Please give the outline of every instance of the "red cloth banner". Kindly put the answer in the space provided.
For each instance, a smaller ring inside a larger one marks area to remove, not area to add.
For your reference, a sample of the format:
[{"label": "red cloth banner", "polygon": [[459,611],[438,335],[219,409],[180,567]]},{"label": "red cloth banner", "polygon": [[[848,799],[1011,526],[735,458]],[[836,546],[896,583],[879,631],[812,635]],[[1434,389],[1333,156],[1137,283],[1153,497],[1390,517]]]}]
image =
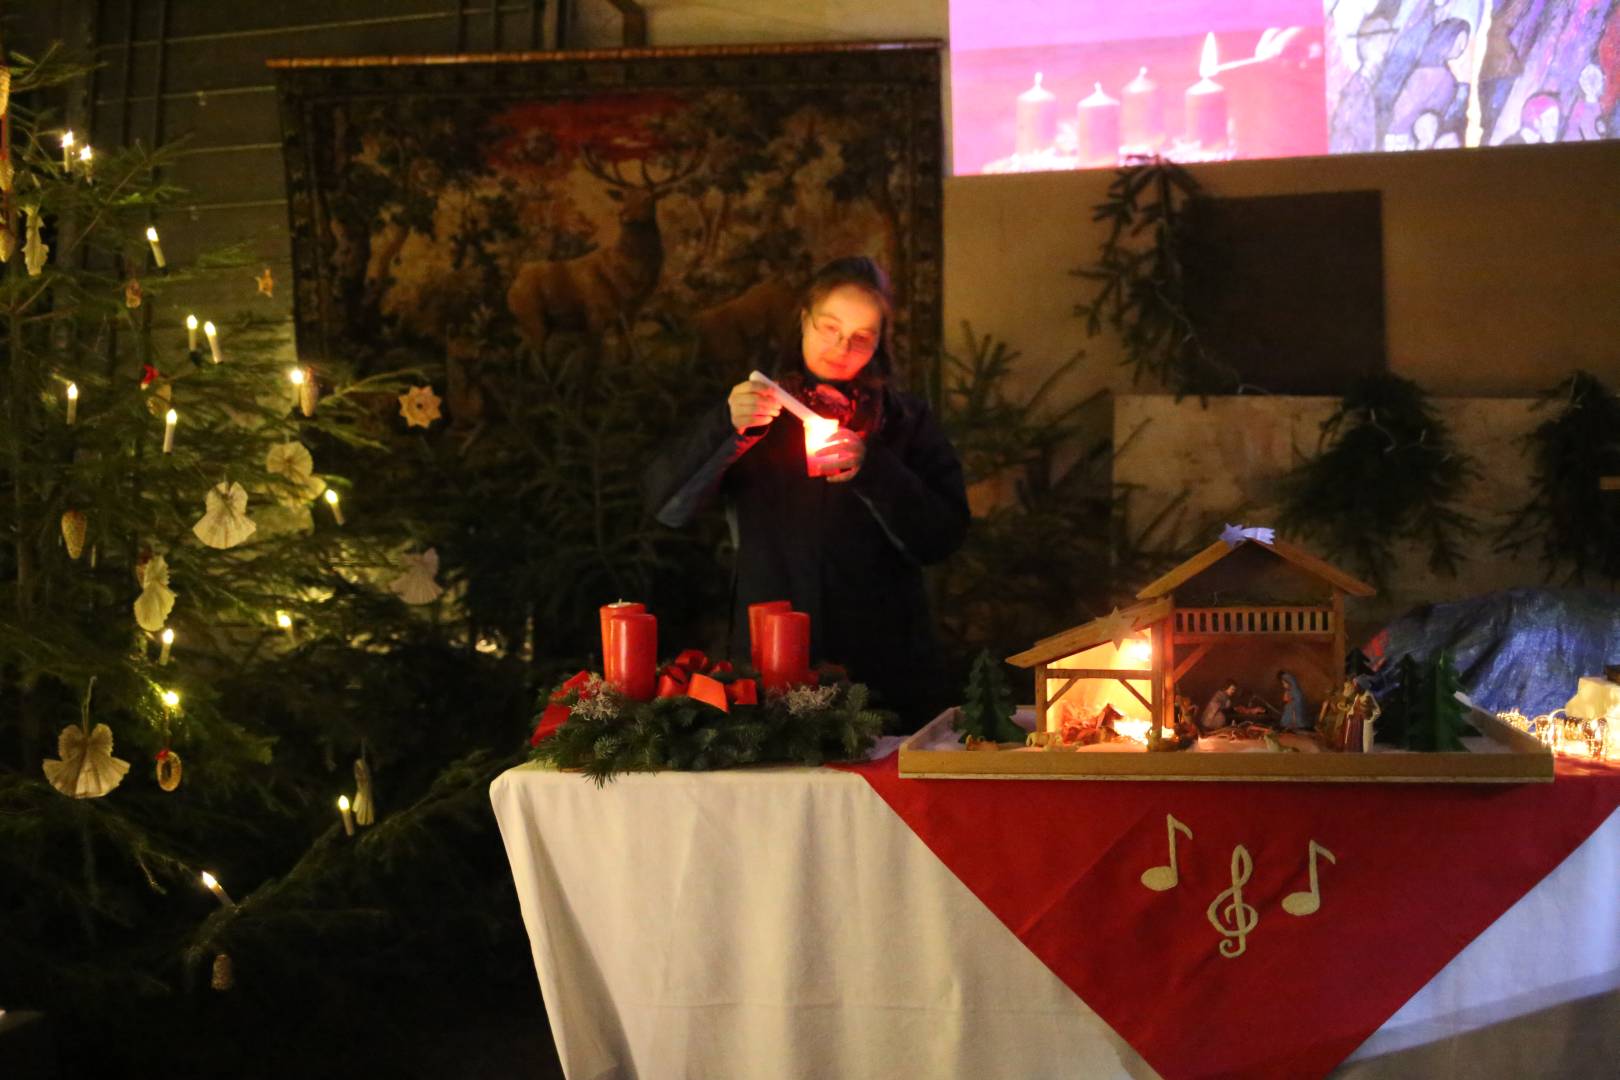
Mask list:
[{"label": "red cloth banner", "polygon": [[901,780],[895,756],[853,767],[955,875],[1033,952],[1168,1080],[1216,1076],[1307,1078],[1329,1073],[1483,931],[1561,862],[1620,805],[1620,767],[1561,760],[1553,785],[1237,783]]}]

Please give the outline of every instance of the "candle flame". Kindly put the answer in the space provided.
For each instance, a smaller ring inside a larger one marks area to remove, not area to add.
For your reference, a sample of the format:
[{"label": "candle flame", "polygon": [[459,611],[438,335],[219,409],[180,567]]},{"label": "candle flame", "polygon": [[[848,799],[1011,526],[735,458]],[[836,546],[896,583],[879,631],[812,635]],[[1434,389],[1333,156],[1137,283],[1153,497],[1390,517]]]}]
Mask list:
[{"label": "candle flame", "polygon": [[69,400],[77,400],[79,393],[76,383],[70,382],[66,389],[66,395]]},{"label": "candle flame", "polygon": [[217,332],[215,325],[210,321],[203,323],[203,329],[205,336],[212,338],[216,336]]},{"label": "candle flame", "polygon": [[826,447],[839,428],[838,421],[827,418],[817,417],[805,422],[807,452],[814,453]]},{"label": "candle flame", "polygon": [[200,877],[203,885],[211,890],[218,888],[218,880],[210,872],[205,870],[201,873]]},{"label": "candle flame", "polygon": [[289,370],[288,376],[293,385],[300,386],[305,382],[306,375],[303,369],[295,366]]},{"label": "candle flame", "polygon": [[69,149],[74,145],[75,141],[74,133],[70,130],[66,130],[61,137],[61,144],[64,149]]},{"label": "candle flame", "polygon": [[324,494],[325,500],[331,505],[336,506],[339,501],[339,495],[335,490],[329,487]]},{"label": "candle flame", "polygon": [[153,226],[149,226],[145,231],[145,235],[149,242],[156,243],[159,238],[157,230]]},{"label": "candle flame", "polygon": [[1216,40],[1213,32],[1208,32],[1203,45],[1199,68],[1200,79],[1210,80],[1218,72],[1219,68]]},{"label": "candle flame", "polygon": [[188,314],[185,321],[185,324],[188,330],[193,330],[197,329],[199,324],[197,317],[193,314]]},{"label": "candle flame", "polygon": [[173,643],[175,636],[174,631],[170,628],[165,627],[160,636],[162,643],[167,646]]},{"label": "candle flame", "polygon": [[287,612],[277,610],[275,617],[278,627],[284,630],[290,630],[294,624]]},{"label": "candle flame", "polygon": [[350,801],[346,795],[340,795],[337,801],[337,804],[341,812],[348,812],[351,806]]},{"label": "candle flame", "polygon": [[172,690],[165,690],[162,694],[162,700],[165,706],[171,708],[177,707],[180,701],[180,697],[178,693]]},{"label": "candle flame", "polygon": [[91,162],[93,155],[91,145],[87,144],[79,151],[79,160],[87,165]]},{"label": "candle flame", "polygon": [[165,418],[166,424],[172,426],[176,424],[178,419],[178,414],[176,410],[172,408],[167,411]]}]

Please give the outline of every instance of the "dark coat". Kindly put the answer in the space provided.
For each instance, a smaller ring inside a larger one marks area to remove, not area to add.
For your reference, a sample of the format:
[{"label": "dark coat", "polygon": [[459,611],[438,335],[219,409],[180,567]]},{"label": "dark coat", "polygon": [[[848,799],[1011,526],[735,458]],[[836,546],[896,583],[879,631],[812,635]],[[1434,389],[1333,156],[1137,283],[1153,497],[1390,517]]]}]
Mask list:
[{"label": "dark coat", "polygon": [[960,461],[928,407],[921,399],[888,387],[882,391],[882,419],[868,439],[864,465],[850,482],[834,483],[807,475],[802,423],[784,411],[772,424],[737,434],[724,401],[666,448],[650,468],[646,483],[649,510],[666,526],[683,527],[718,495],[723,498],[737,551],[733,588],[730,648],[734,660],[749,657],[748,604],[785,599],[811,616],[813,659],[840,663],[914,727],[957,696],[944,682],[943,663],[928,608],[922,566],[944,559],[962,544],[969,516]]}]

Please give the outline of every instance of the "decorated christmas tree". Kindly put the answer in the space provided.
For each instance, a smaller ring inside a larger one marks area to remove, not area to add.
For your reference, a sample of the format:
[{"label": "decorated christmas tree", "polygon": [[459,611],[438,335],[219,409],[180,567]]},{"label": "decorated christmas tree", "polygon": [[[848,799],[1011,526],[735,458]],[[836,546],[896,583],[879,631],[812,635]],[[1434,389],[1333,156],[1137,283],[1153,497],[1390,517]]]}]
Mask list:
[{"label": "decorated christmas tree", "polygon": [[[421,531],[366,488],[368,474],[413,427],[432,424],[436,397],[420,372],[352,379],[338,364],[308,367],[286,352],[284,323],[267,305],[278,283],[268,269],[225,256],[173,259],[187,219],[164,213],[181,194],[160,180],[172,151],[85,145],[49,110],[61,87],[84,72],[50,49],[36,61],[13,53],[0,75],[0,258],[0,418],[0,961],[0,1005],[48,1012],[67,1067],[130,1076],[151,1065],[155,1038],[175,1076],[252,1057],[274,1074],[301,1017],[313,1024],[341,999],[350,1025],[387,999],[353,992],[443,959],[444,928],[457,926],[460,951],[489,932],[469,929],[490,907],[499,846],[466,844],[469,831],[487,839],[487,781],[507,763],[468,747],[506,745],[510,729],[480,730],[480,719],[520,716],[526,688],[445,620],[435,552],[412,537]],[[201,281],[240,284],[231,309],[188,311],[178,300]],[[293,999],[303,1006],[268,1029],[262,1020]],[[412,876],[432,874],[433,890],[412,890]]]}]

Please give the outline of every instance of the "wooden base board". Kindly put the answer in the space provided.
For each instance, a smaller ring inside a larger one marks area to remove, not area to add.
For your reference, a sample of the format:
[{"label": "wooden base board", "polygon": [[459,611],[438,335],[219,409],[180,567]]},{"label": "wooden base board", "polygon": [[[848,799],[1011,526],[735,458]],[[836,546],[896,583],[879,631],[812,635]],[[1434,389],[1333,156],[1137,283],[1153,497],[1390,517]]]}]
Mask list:
[{"label": "wooden base board", "polygon": [[1025,779],[1263,781],[1378,783],[1545,783],[1554,780],[1553,755],[1533,737],[1476,708],[1469,721],[1498,746],[1486,752],[1378,752],[1372,753],[1200,752],[1190,750],[1154,753],[1138,750],[1072,752],[1025,749],[977,750],[938,748],[943,736],[949,735],[955,709],[948,710],[900,745],[899,776],[920,779]]}]

